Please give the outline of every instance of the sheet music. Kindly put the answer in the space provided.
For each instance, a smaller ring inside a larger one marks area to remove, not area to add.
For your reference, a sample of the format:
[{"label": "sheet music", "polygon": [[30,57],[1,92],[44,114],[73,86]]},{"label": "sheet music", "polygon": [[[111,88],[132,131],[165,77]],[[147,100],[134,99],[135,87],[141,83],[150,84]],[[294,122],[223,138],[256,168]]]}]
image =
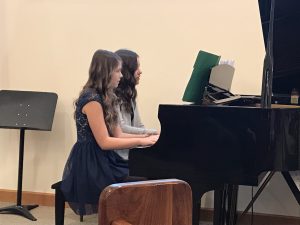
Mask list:
[{"label": "sheet music", "polygon": [[228,64],[221,64],[212,68],[210,76],[209,83],[228,91],[230,91],[234,73],[235,70],[234,67]]}]

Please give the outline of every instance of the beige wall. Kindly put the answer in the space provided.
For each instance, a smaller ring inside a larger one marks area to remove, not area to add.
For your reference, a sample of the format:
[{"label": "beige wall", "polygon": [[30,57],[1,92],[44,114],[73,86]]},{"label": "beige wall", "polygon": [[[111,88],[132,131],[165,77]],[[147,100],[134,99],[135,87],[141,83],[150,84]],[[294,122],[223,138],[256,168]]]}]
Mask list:
[{"label": "beige wall", "polygon": [[[173,103],[182,104],[181,97],[192,70],[193,63],[200,48],[220,55],[225,59],[235,59],[236,71],[232,89],[234,93],[259,94],[260,90],[264,49],[257,2],[253,0],[208,0],[154,0],[150,1],[138,0],[0,0],[0,88],[5,89],[45,91],[56,92],[59,97],[52,132],[30,131],[26,132],[23,190],[43,192],[51,192],[50,185],[60,179],[66,159],[76,138],[74,122],[72,118],[73,108],[72,103],[87,78],[87,72],[92,53],[98,48],[116,50],[123,47],[135,50],[140,54],[143,72],[139,92],[140,110],[145,124],[149,127],[160,127],[156,116],[159,103]],[[17,130],[6,130],[0,129],[0,188],[9,189],[16,189],[17,183],[18,136]],[[256,211],[281,214],[300,215],[299,209],[286,187],[275,192],[278,188],[285,185],[279,176],[270,186],[275,188],[266,191],[262,199],[257,204]],[[244,206],[250,195],[249,189],[243,187],[239,205]],[[211,206],[211,194],[203,201],[206,206]],[[282,193],[288,197],[288,201],[283,199]]]},{"label": "beige wall", "polygon": [[5,3],[4,1],[0,1],[0,28],[1,26],[0,33],[0,88],[1,90],[5,83],[4,76],[5,78],[4,74],[6,73],[5,67],[6,61],[4,55],[5,57],[6,47],[5,49],[6,43],[6,33],[5,20],[6,16],[5,9]]}]

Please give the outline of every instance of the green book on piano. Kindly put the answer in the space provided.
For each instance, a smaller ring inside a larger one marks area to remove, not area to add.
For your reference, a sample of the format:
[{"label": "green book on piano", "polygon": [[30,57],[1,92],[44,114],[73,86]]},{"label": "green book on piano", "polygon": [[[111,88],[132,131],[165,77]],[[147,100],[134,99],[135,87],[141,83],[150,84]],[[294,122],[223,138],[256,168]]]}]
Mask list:
[{"label": "green book on piano", "polygon": [[192,74],[185,90],[182,100],[186,102],[192,102],[197,104],[201,104],[202,102],[203,96],[205,89],[206,86],[208,85],[211,69],[219,63],[220,58],[221,57],[214,54],[206,52],[201,50],[199,52],[195,62],[194,65]]}]

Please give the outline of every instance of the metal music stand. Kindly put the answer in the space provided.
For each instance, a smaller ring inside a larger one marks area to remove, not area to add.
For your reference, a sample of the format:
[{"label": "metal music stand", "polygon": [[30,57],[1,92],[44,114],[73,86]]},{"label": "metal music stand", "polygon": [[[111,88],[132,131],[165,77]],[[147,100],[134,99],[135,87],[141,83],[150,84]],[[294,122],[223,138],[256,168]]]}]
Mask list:
[{"label": "metal music stand", "polygon": [[24,147],[25,130],[35,130],[50,131],[51,129],[57,101],[57,94],[53,93],[45,92],[21,91],[4,90],[0,90],[0,128],[16,129],[20,129],[19,156],[18,181],[17,196],[17,201],[16,205],[0,208],[0,212],[4,212],[22,215],[23,216],[34,221],[37,219],[28,211],[34,208],[38,207],[38,205],[21,205],[22,197],[22,185],[23,169]]}]

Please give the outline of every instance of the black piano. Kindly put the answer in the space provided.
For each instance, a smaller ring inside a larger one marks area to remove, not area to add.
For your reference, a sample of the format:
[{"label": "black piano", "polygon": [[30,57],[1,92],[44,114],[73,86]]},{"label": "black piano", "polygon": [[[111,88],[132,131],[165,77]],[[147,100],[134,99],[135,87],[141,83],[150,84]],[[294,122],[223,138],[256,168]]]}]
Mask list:
[{"label": "black piano", "polygon": [[[187,181],[192,187],[194,204],[193,213],[193,225],[199,224],[199,201],[204,193],[211,190],[215,190],[215,207],[214,224],[224,224],[221,211],[217,211],[224,203],[224,186],[233,188],[237,185],[258,185],[260,174],[265,171],[278,171],[282,172],[287,181],[291,181],[288,171],[300,170],[300,108],[290,104],[290,95],[293,89],[300,90],[300,0],[258,0],[265,43],[267,53],[264,66],[262,98],[257,98],[250,99],[242,98],[227,105],[160,105],[158,115],[161,126],[161,135],[156,144],[144,150],[138,149],[131,150],[129,156],[130,175],[147,177],[151,179],[176,178]],[[270,103],[266,105],[261,99],[269,99]],[[290,184],[291,190],[296,192],[294,184]]]}]

